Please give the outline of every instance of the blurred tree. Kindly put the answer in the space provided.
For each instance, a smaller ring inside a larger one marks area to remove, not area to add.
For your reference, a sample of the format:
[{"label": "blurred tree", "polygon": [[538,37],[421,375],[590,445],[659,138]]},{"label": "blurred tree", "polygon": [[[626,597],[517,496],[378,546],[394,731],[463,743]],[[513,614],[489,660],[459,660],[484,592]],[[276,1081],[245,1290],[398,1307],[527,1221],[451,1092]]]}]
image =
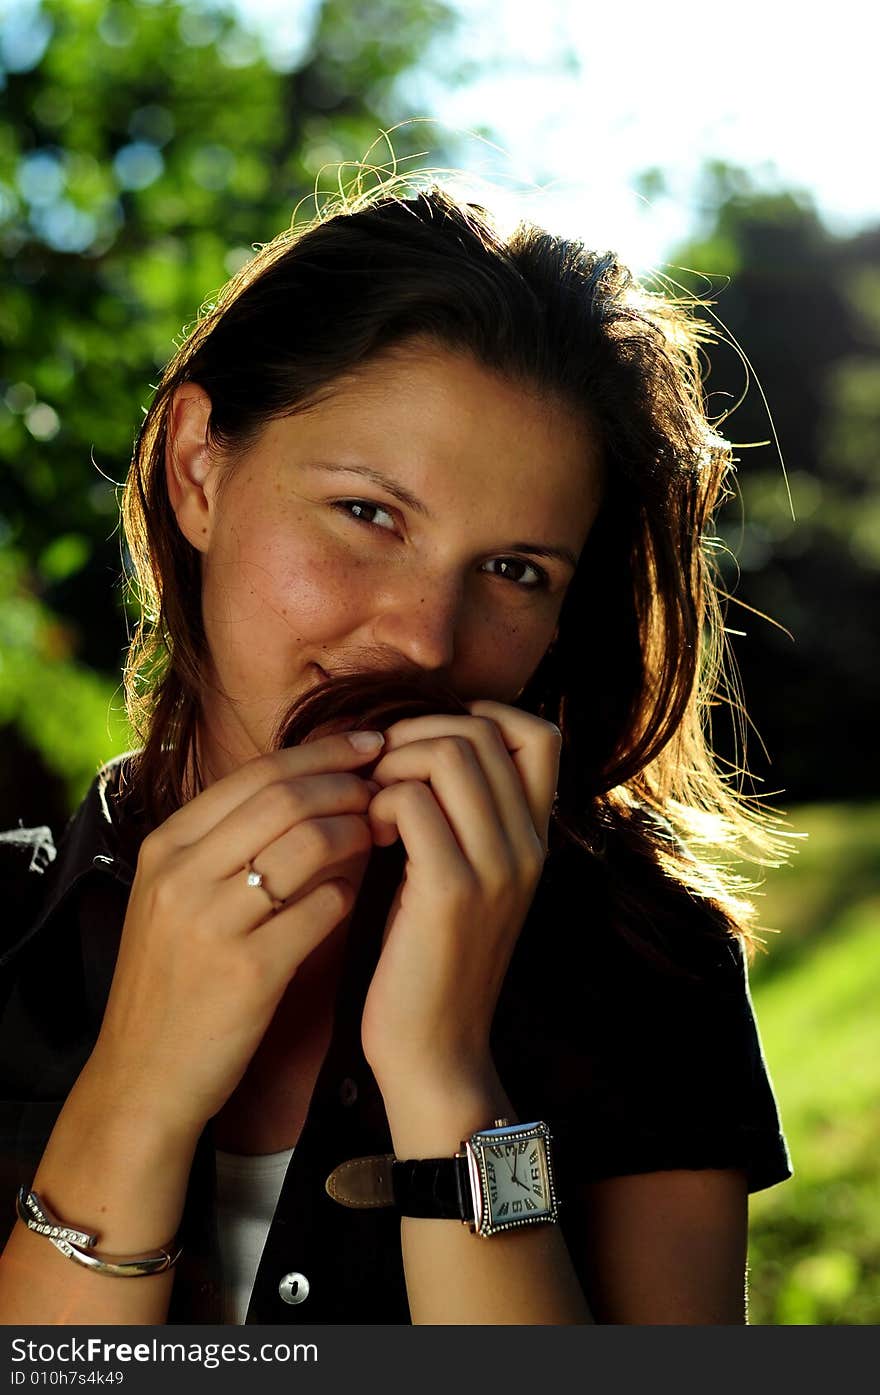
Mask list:
[{"label": "blurred tree", "polygon": [[[720,563],[727,590],[736,594],[726,613],[729,628],[746,634],[729,639],[742,680],[745,705],[757,731],[748,733],[747,756],[759,793],[785,790],[782,802],[877,795],[880,769],[872,722],[880,704],[880,679],[873,631],[880,608],[880,306],[880,228],[847,238],[834,237],[822,224],[807,194],[759,191],[745,171],[714,162],[703,171],[706,232],[672,255],[672,262],[712,276],[714,311],[750,361],[753,374],[745,398],[720,429],[737,445],[736,492],[719,514]],[[732,410],[748,384],[743,364],[732,347],[713,348],[707,389],[712,415]],[[726,718],[713,733],[718,752],[734,765],[743,761],[740,737]],[[673,274],[694,293],[707,294],[704,282],[678,271]],[[769,617],[775,625],[738,606],[738,600]]]},{"label": "blurred tree", "polygon": [[[32,616],[33,625],[0,635],[0,721],[26,739],[67,782],[71,799],[92,776],[95,761],[119,749],[122,727],[107,732],[106,701],[116,686],[125,633],[115,485],[123,479],[142,410],[178,336],[210,294],[262,243],[284,228],[323,164],[361,158],[372,145],[377,164],[390,159],[379,133],[407,114],[397,109],[394,82],[422,59],[430,40],[451,29],[454,11],[441,0],[329,0],[302,6],[298,29],[287,21],[283,41],[266,45],[221,3],[186,4],[176,0],[20,0],[8,7],[0,29],[0,251],[6,268],[0,315],[0,546],[5,556],[1,594]],[[43,702],[80,710],[72,696],[86,667],[108,676],[102,686],[105,739],[95,746],[95,711],[77,763],[60,747],[56,725],[27,712],[50,655],[54,680]],[[20,814],[19,786],[0,776],[0,827]],[[407,127],[394,133],[395,154],[404,160],[425,132]]]}]

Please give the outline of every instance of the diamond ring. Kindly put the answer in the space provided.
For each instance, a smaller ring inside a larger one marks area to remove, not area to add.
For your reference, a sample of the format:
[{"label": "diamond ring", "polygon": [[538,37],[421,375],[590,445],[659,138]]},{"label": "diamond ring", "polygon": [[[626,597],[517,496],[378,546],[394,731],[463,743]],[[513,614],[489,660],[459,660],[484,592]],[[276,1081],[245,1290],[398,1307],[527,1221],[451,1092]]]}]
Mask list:
[{"label": "diamond ring", "polygon": [[275,913],[283,907],[283,902],[273,896],[265,882],[263,874],[255,868],[253,862],[248,862],[246,866],[248,887],[262,890],[268,898]]}]

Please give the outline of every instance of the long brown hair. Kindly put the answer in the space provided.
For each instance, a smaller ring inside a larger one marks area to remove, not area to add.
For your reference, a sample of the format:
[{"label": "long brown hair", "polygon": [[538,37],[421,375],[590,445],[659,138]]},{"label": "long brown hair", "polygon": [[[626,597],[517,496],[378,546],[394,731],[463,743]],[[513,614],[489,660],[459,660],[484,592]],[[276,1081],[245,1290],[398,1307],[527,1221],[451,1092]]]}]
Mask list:
[{"label": "long brown hair", "polygon": [[326,209],[307,226],[290,228],[262,247],[206,307],[164,372],[139,433],[123,500],[123,518],[144,616],[131,646],[125,677],[130,719],[143,744],[134,779],[153,821],[161,820],[185,798],[188,768],[198,789],[198,724],[207,655],[201,615],[199,555],[180,533],[167,493],[164,468],[170,399],[183,382],[198,382],[212,400],[208,442],[230,469],[272,419],[300,411],[346,370],[390,346],[425,337],[566,403],[588,423],[604,464],[605,495],[564,602],[556,637],[516,704],[559,725],[564,737],[555,826],[595,857],[608,857],[611,843],[631,853],[618,889],[622,923],[646,952],[668,959],[652,928],[661,889],[701,902],[719,932],[739,937],[754,957],[756,909],[744,894],[760,886],[733,869],[737,858],[776,867],[791,853],[779,816],[732,785],[715,761],[706,731],[709,707],[729,700],[722,604],[709,540],[733,454],[706,415],[700,368],[701,347],[718,336],[692,306],[644,288],[612,252],[598,253],[525,222],[503,235],[488,212],[435,185],[405,197],[393,183]]}]

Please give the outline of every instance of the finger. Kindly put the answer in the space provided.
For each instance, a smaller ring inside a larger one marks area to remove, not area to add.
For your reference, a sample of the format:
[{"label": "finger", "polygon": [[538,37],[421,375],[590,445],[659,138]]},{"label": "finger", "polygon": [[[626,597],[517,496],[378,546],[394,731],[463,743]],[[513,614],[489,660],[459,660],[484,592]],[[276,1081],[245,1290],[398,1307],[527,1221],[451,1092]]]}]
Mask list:
[{"label": "finger", "polygon": [[433,793],[424,782],[398,782],[380,792],[370,806],[369,816],[375,842],[378,831],[386,835],[389,830],[400,837],[414,872],[423,872],[439,887],[447,887],[452,879],[461,875],[463,859],[462,851],[446,818]]},{"label": "finger", "polygon": [[[372,845],[372,834],[368,818],[364,815],[341,815],[324,820],[315,819],[299,825],[279,841],[273,858],[263,849],[258,861],[236,868],[231,874],[214,885],[209,905],[210,922],[218,935],[237,935],[250,933],[270,916],[310,895],[319,884],[342,877],[359,887]],[[256,883],[249,880],[253,875],[261,878]]]},{"label": "finger", "polygon": [[386,769],[391,754],[402,742],[428,736],[458,735],[470,742],[476,752],[492,795],[499,819],[505,828],[514,847],[532,850],[534,841],[539,833],[521,774],[511,758],[498,724],[486,715],[456,716],[437,715],[423,718],[405,719],[393,725],[387,733],[385,751],[374,773],[376,781],[384,783],[380,770]]},{"label": "finger", "polygon": [[313,819],[341,814],[365,814],[370,800],[371,792],[366,782],[353,773],[308,776],[275,782],[262,787],[243,803],[234,808],[196,844],[185,851],[193,876],[208,882],[228,877],[259,858],[262,853],[292,828]]},{"label": "finger", "polygon": [[[266,901],[266,892],[277,901],[300,900],[322,882],[344,873],[347,867],[359,858],[364,865],[372,847],[371,825],[366,815],[338,815],[330,818],[316,818],[300,824],[261,852],[250,866],[263,877],[262,902]],[[241,868],[222,885],[229,888],[229,898],[240,901],[243,909],[250,912],[253,924],[253,887],[248,885],[247,868]],[[251,893],[246,899],[242,892]]]},{"label": "finger", "polygon": [[302,776],[350,770],[376,759],[384,742],[383,733],[377,733],[379,740],[366,749],[355,748],[350,739],[353,734],[361,738],[368,733],[337,733],[305,744],[256,757],[210,787],[169,817],[159,830],[173,846],[186,846],[197,841],[234,809],[266,785]]},{"label": "finger", "polygon": [[545,850],[548,844],[549,821],[558,785],[560,756],[562,747],[562,734],[557,726],[533,715],[500,703],[487,700],[478,700],[467,704],[472,715],[488,718],[496,724],[522,782],[533,820]]},{"label": "finger", "polygon": [[319,884],[307,895],[276,913],[271,913],[249,936],[249,951],[255,964],[278,989],[282,990],[305,959],[341,922],[354,906],[357,890],[346,878],[333,878]]},{"label": "finger", "polygon": [[[370,819],[380,844],[386,836],[384,828],[386,812],[391,806],[384,796],[401,782],[421,781],[428,784],[466,860],[482,876],[494,881],[501,870],[507,875],[514,871],[514,853],[473,745],[463,737],[448,734],[404,745],[384,758],[375,772],[376,781],[386,787],[370,804]],[[516,797],[523,805],[523,795],[520,789]],[[537,836],[529,823],[532,840]]]}]

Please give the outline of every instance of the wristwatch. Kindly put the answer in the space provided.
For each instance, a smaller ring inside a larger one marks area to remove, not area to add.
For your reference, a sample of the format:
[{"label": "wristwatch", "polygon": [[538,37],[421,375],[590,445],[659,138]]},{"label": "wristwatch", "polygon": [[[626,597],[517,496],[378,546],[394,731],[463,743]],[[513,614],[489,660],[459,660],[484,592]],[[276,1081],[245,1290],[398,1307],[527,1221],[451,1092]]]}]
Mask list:
[{"label": "wristwatch", "polygon": [[458,1219],[481,1237],[538,1223],[557,1223],[559,1207],[555,1183],[550,1129],[544,1121],[518,1124],[495,1118],[492,1127],[479,1130],[460,1143],[461,1150],[451,1158],[400,1160],[391,1155],[350,1160],[336,1168],[325,1183],[327,1192],[341,1204],[359,1208],[392,1204],[403,1216]]}]

